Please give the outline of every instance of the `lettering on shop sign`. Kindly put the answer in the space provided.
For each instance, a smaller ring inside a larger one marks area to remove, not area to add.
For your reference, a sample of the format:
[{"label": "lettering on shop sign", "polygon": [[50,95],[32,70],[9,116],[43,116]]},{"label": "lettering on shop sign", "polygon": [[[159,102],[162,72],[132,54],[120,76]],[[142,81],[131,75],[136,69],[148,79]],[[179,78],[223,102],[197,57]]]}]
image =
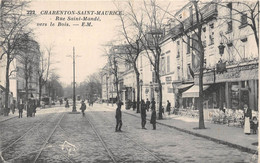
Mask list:
[{"label": "lettering on shop sign", "polygon": [[233,72],[228,72],[223,74],[219,74],[218,77],[218,79],[229,79],[236,78],[240,78],[240,72],[239,71],[235,71]]}]

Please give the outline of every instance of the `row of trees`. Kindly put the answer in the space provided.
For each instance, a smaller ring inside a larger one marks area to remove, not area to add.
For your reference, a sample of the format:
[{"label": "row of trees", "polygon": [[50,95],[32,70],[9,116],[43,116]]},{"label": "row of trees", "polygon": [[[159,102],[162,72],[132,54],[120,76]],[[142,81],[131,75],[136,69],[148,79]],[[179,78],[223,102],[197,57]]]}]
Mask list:
[{"label": "row of trees", "polygon": [[[124,62],[132,66],[136,75],[137,93],[137,104],[139,104],[140,98],[140,73],[137,64],[137,60],[141,53],[145,52],[153,68],[158,85],[159,93],[159,119],[162,119],[162,85],[160,77],[160,61],[162,53],[161,50],[161,42],[164,37],[165,18],[170,18],[178,22],[179,29],[179,37],[185,36],[195,44],[190,44],[183,39],[183,42],[187,44],[192,49],[199,59],[199,67],[198,71],[199,75],[199,128],[201,129],[205,128],[203,113],[203,81],[204,59],[204,54],[205,52],[202,39],[202,27],[208,20],[204,17],[205,9],[203,11],[203,7],[211,5],[221,6],[221,7],[229,9],[229,2],[217,1],[207,2],[203,2],[196,0],[191,0],[190,3],[192,4],[194,11],[187,26],[180,18],[175,16],[169,9],[170,4],[163,6],[159,5],[156,0],[150,0],[149,2],[143,1],[142,5],[130,1],[123,3],[114,3],[118,10],[123,10],[124,14],[118,16],[121,22],[119,42],[124,42],[118,46],[124,47],[118,52],[109,53],[109,61],[113,71],[112,71],[116,78],[115,84],[119,85],[117,76],[118,74],[117,66],[119,62]],[[233,4],[242,5],[245,10],[243,11],[233,8],[232,10],[233,14],[245,14],[242,12],[250,12],[246,15],[248,22],[247,22],[254,34],[259,52],[259,44],[258,40],[259,36],[258,32],[259,24],[259,1],[245,2],[240,2],[233,2]],[[232,20],[240,23],[243,20],[232,17],[225,16],[218,19]],[[139,105],[137,105],[138,109],[139,111]]]},{"label": "row of trees", "polygon": [[[101,97],[102,93],[101,83],[100,78],[100,74],[98,73],[94,73],[86,77],[86,79],[82,82],[76,85],[76,95],[80,96],[82,100],[88,100],[89,102],[91,101],[93,102],[97,100]],[[71,98],[73,97],[73,91],[71,86],[68,86],[64,88],[64,96],[68,98],[68,97]]]},{"label": "row of trees", "polygon": [[[25,89],[24,87],[26,93],[25,100],[28,101],[29,93],[29,83],[32,79],[37,80],[39,88],[39,101],[41,101],[42,92],[43,86],[47,84],[51,71],[50,71],[52,47],[45,48],[44,50],[40,50],[40,46],[34,38],[33,32],[28,26],[34,17],[32,16],[27,16],[25,12],[30,3],[29,1],[11,0],[2,0],[0,8],[0,47],[1,51],[0,58],[1,62],[5,62],[5,111],[10,103],[9,98],[10,91],[10,77],[16,72],[16,78],[23,78],[25,82]],[[15,67],[11,69],[11,65],[14,63]],[[55,80],[50,80],[49,83],[53,82]],[[56,83],[59,80],[55,79]]]}]

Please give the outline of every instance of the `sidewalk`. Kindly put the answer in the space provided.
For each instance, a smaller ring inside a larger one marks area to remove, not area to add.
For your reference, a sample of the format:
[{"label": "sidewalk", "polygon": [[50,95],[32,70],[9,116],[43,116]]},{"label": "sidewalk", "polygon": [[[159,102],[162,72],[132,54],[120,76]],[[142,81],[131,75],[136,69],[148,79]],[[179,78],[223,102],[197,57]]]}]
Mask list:
[{"label": "sidewalk", "polygon": [[[11,111],[9,114],[9,116],[6,116],[0,115],[0,122],[6,121],[10,119],[17,118],[18,118],[19,114],[19,113],[18,109],[16,109],[14,114],[13,115]],[[58,106],[47,107],[45,108],[37,107],[36,112],[36,116],[40,114],[44,114],[52,111],[48,109],[50,109],[50,108],[54,109],[60,107],[62,106],[60,106],[56,105]],[[26,117],[27,115],[27,111],[25,110],[23,110],[23,117]]]},{"label": "sidewalk", "polygon": [[[222,124],[216,124],[209,122],[205,122],[205,125],[206,129],[195,129],[198,128],[198,119],[185,117],[182,117],[174,115],[166,115],[169,113],[165,113],[163,116],[163,120],[157,120],[157,123],[163,125],[173,128],[186,133],[205,138],[209,140],[214,141],[218,143],[227,145],[241,150],[247,152],[252,153],[254,154],[258,152],[257,145],[252,144],[258,142],[258,135],[256,134],[247,135],[243,133],[243,128],[236,127],[224,125]],[[137,111],[121,109],[123,110],[121,111],[134,116],[140,117],[140,114],[135,113]],[[150,120],[151,115],[151,111],[147,112],[147,120]],[[106,105],[102,105],[107,107],[109,106]],[[108,107],[112,108],[111,104],[110,106]],[[115,104],[113,108],[117,107],[115,106]],[[149,124],[149,121],[146,123]]]},{"label": "sidewalk", "polygon": [[18,115],[18,110],[15,110],[15,111],[14,115],[11,111],[8,116],[6,116],[0,115],[0,122],[2,122],[13,118],[18,117],[19,113]]}]

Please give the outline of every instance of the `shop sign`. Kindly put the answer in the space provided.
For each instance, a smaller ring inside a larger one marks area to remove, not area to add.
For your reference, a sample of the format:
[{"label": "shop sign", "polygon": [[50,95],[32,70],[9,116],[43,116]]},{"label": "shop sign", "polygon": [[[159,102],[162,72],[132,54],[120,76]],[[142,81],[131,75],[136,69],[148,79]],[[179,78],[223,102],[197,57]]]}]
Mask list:
[{"label": "shop sign", "polygon": [[[210,84],[214,83],[214,73],[212,72],[207,73],[203,74],[203,83],[206,84]],[[196,74],[194,79],[194,83],[198,85],[199,83],[199,76],[200,75]]]}]

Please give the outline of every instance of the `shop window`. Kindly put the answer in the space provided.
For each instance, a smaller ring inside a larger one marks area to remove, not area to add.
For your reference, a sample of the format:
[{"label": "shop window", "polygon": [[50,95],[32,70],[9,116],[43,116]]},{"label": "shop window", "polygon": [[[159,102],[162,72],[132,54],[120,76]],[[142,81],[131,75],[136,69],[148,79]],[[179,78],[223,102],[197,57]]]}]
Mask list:
[{"label": "shop window", "polygon": [[231,95],[231,108],[234,109],[238,109],[239,107],[239,86],[238,82],[234,82],[232,83],[231,84],[231,93],[230,91]]},{"label": "shop window", "polygon": [[241,88],[247,88],[249,84],[248,81],[242,81],[241,84]]}]

